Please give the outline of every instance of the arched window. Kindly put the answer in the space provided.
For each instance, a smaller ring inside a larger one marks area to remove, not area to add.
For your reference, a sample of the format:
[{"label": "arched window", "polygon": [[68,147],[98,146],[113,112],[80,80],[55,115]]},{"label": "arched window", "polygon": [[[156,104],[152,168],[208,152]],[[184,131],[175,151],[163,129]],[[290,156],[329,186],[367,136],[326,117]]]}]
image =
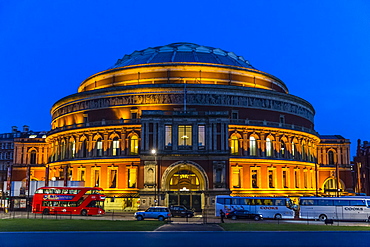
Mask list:
[{"label": "arched window", "polygon": [[328,164],[330,165],[334,165],[335,164],[334,159],[334,152],[330,150],[328,153]]},{"label": "arched window", "polygon": [[103,139],[99,138],[98,139],[96,142],[96,154],[98,157],[102,157],[103,155],[102,140]]},{"label": "arched window", "polygon": [[138,155],[139,145],[138,141],[138,137],[137,135],[133,135],[130,139],[130,155]]},{"label": "arched window", "polygon": [[231,141],[230,145],[231,155],[238,155],[239,153],[239,141],[237,136],[236,135],[232,135],[231,137]]},{"label": "arched window", "polygon": [[71,157],[74,158],[75,156],[76,148],[76,144],[75,140],[72,140],[71,145]]},{"label": "arched window", "polygon": [[272,155],[272,149],[273,151],[272,146],[272,140],[271,142],[270,138],[266,138],[266,155],[267,157],[271,157]]},{"label": "arched window", "polygon": [[255,137],[251,136],[250,139],[250,156],[256,156],[257,154],[256,140]]},{"label": "arched window", "polygon": [[81,150],[82,152],[82,156],[83,158],[87,157],[88,150],[87,141],[85,138],[82,142]]},{"label": "arched window", "polygon": [[64,140],[63,139],[61,146],[61,160],[64,160],[66,156],[66,145]]},{"label": "arched window", "polygon": [[119,141],[118,137],[115,137],[112,142],[112,155],[115,156],[119,155]]},{"label": "arched window", "polygon": [[280,145],[281,143],[281,156],[282,158],[286,158],[286,146],[284,141],[281,141]]},{"label": "arched window", "polygon": [[302,146],[302,160],[306,160],[307,158],[306,150],[306,146],[304,143]]},{"label": "arched window", "polygon": [[30,154],[30,164],[36,164],[36,151],[34,150],[32,150]]}]

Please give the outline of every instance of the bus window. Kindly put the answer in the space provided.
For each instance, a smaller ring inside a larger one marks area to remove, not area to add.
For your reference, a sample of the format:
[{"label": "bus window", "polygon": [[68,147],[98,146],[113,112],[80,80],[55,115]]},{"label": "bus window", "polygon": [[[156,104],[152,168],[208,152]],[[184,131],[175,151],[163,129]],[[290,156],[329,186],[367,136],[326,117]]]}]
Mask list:
[{"label": "bus window", "polygon": [[81,191],[79,190],[69,190],[69,192],[67,193],[72,194],[77,194]]},{"label": "bus window", "polygon": [[237,198],[232,198],[232,205],[239,205],[239,199]]},{"label": "bus window", "polygon": [[315,205],[315,200],[309,199],[302,199],[300,202],[301,205],[311,205],[309,206]]},{"label": "bus window", "polygon": [[241,205],[248,205],[248,199],[240,199],[239,201]]},{"label": "bus window", "polygon": [[274,201],[274,205],[277,206],[285,206],[285,204],[284,200],[280,199],[275,199]]},{"label": "bus window", "polygon": [[231,198],[227,198],[223,199],[225,200],[224,204],[227,205],[231,205]]},{"label": "bus window", "polygon": [[52,193],[57,194],[62,194],[62,190],[60,189],[54,189],[54,192]]},{"label": "bus window", "polygon": [[44,193],[43,189],[39,189],[35,191],[35,194],[40,194]]},{"label": "bus window", "polygon": [[222,204],[224,205],[225,203],[225,199],[223,198],[217,198],[217,202],[215,203]]},{"label": "bus window", "polygon": [[264,205],[273,205],[273,200],[269,199],[265,199],[264,201]]},{"label": "bus window", "polygon": [[350,201],[346,200],[335,200],[334,203],[335,206],[349,206],[350,205]]},{"label": "bus window", "polygon": [[318,205],[321,206],[332,206],[334,205],[334,201],[333,200],[329,200],[321,199],[323,200],[318,200]]},{"label": "bus window", "polygon": [[366,206],[365,201],[363,200],[350,200],[350,206]]}]

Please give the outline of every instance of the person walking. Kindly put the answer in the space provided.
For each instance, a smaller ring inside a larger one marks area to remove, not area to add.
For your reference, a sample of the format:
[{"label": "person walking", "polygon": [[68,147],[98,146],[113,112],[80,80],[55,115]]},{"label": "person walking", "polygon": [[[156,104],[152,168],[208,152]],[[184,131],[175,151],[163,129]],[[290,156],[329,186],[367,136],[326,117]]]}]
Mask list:
[{"label": "person walking", "polygon": [[221,223],[224,223],[224,219],[225,215],[224,211],[221,209],[220,209]]}]

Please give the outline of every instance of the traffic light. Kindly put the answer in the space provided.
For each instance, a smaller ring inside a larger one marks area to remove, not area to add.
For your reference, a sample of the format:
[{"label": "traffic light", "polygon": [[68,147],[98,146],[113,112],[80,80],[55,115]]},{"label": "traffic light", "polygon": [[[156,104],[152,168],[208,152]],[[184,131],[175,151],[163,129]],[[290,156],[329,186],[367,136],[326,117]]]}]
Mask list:
[{"label": "traffic light", "polygon": [[5,192],[5,199],[8,200],[9,198],[9,192]]}]

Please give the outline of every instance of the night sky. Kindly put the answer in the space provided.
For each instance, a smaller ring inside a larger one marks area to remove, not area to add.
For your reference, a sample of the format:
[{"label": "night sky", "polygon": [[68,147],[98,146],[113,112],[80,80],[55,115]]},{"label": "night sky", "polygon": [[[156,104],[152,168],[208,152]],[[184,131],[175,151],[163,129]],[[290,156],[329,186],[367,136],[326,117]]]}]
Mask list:
[{"label": "night sky", "polygon": [[280,0],[198,1],[133,1],[113,0],[107,1],[51,0],[0,0],[0,57],[1,87],[0,108],[1,114],[0,133],[12,132],[10,127],[28,125],[33,131],[50,130],[50,109],[55,102],[63,97],[77,92],[78,85],[89,76],[109,68],[120,58],[135,51],[176,42],[189,42],[234,52],[248,60],[256,68],[273,75],[284,81],[291,93],[310,102],[316,110],[315,127],[319,134],[331,135],[338,134],[352,141],[351,154],[355,153],[357,139],[370,140],[369,124],[370,120],[369,105],[370,37],[370,0],[296,0],[284,1]]}]

